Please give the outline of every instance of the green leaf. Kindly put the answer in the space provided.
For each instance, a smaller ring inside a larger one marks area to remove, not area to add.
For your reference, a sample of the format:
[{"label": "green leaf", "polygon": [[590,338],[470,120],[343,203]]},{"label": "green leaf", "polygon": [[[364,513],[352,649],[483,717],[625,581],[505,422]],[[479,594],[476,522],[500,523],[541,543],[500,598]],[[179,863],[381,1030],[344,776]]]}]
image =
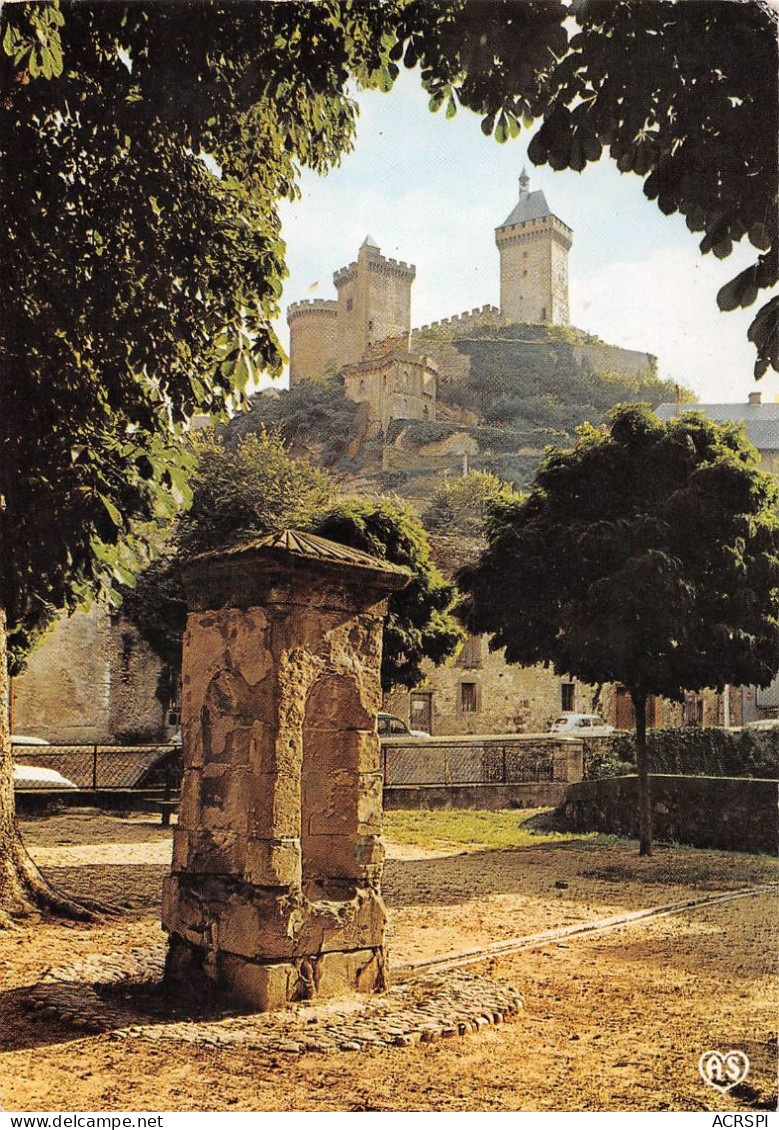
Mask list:
[{"label": "green leaf", "polygon": [[99,492],[99,498],[117,530],[122,528],[124,524],[121,513],[110,499],[103,494]]}]

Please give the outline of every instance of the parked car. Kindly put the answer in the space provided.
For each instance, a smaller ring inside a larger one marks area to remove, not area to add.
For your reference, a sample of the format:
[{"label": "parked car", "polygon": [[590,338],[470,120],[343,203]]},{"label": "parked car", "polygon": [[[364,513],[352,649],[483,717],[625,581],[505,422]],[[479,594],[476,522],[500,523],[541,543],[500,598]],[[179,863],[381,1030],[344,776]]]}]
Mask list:
[{"label": "parked car", "polygon": [[44,739],[37,737],[22,735],[15,735],[13,734],[10,736],[11,746],[48,746],[50,743]]},{"label": "parked car", "polygon": [[404,736],[416,738],[428,738],[432,735],[424,731],[408,729],[410,728],[397,716],[383,712],[378,712],[378,732],[381,737],[400,737]]},{"label": "parked car", "polygon": [[13,768],[13,780],[14,788],[23,789],[78,789],[77,785],[54,769],[35,766],[15,764]]},{"label": "parked car", "polygon": [[608,724],[597,715],[572,712],[565,712],[560,715],[550,728],[550,733],[557,734],[565,734],[584,737],[589,736],[601,736],[615,732],[615,727]]}]

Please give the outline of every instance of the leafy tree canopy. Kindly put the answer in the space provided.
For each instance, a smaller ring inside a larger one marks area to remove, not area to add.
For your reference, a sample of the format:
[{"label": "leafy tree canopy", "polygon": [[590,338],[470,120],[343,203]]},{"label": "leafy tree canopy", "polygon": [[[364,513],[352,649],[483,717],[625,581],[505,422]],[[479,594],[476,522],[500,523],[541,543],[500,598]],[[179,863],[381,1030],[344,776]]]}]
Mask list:
[{"label": "leafy tree canopy", "polygon": [[474,538],[484,537],[488,516],[495,505],[507,505],[520,501],[520,497],[511,484],[506,483],[490,472],[473,471],[464,477],[444,480],[434,494],[422,519],[426,529],[433,533],[449,533]]},{"label": "leafy tree canopy", "polygon": [[395,686],[414,687],[422,678],[421,664],[426,659],[438,664],[455,652],[464,637],[451,615],[457,592],[456,587],[446,581],[432,560],[425,530],[413,509],[397,499],[380,499],[376,501],[343,501],[314,524],[315,533],[410,569],[413,578],[406,588],[390,596],[383,638],[382,667],[382,685],[385,691]]},{"label": "leafy tree canopy", "polygon": [[[666,214],[680,212],[692,232],[703,232],[700,250],[724,259],[745,236],[759,253],[754,264],[720,289],[717,301],[723,311],[753,305],[760,290],[776,286],[779,271],[776,144],[779,91],[776,14],[758,0],[745,3],[715,0],[650,3],[640,0],[576,0],[569,6],[553,0],[488,0],[455,5],[445,0],[410,0],[401,17],[401,36],[391,55],[411,66],[420,63],[432,110],[446,106],[446,117],[455,115],[458,102],[482,115],[482,130],[503,143],[539,118],[544,118],[527,151],[533,163],[580,171],[607,151],[622,172],[632,172],[644,180],[644,194]],[[759,310],[748,331],[757,351],[755,377],[761,377],[769,365],[779,370],[779,298],[773,298]],[[570,40],[564,23],[572,16],[576,25]]]},{"label": "leafy tree canopy", "polygon": [[126,589],[122,609],[164,661],[176,668],[180,667],[181,643],[187,615],[180,573],[193,555],[222,548],[287,527],[305,529],[411,569],[412,579],[407,588],[391,597],[384,635],[382,678],[386,690],[395,685],[413,685],[420,677],[419,664],[426,658],[438,663],[454,652],[462,634],[450,615],[455,592],[432,563],[426,534],[414,512],[394,499],[360,502],[338,501],[328,475],[303,459],[292,459],[280,434],[261,430],[230,445],[208,433],[196,442],[197,461],[192,484],[192,507],[175,522],[167,551],[141,572],[134,587]]},{"label": "leafy tree canopy", "polygon": [[459,579],[468,596],[465,611],[470,630],[491,634],[490,648],[505,647],[508,662],[552,664],[557,673],[574,675],[589,683],[620,682],[630,691],[636,710],[641,852],[651,853],[651,819],[648,790],[645,705],[649,694],[680,700],[685,691],[734,684],[769,684],[779,666],[779,491],[773,478],[758,470],[758,456],[737,425],[717,425],[694,411],[664,425],[645,405],[625,405],[612,411],[607,428],[582,427],[580,441],[572,450],[550,449],[527,499],[496,508],[487,530],[488,546],[477,565],[464,570]]},{"label": "leafy tree canopy", "polygon": [[350,148],[358,109],[346,86],[353,77],[370,86],[384,81],[383,61],[392,41],[384,27],[394,5],[196,3],[85,3],[4,4],[0,32],[0,153],[4,188],[0,200],[0,259],[3,263],[3,318],[0,327],[0,524],[0,605],[6,607],[15,667],[58,608],[74,605],[87,590],[111,594],[140,564],[126,536],[136,521],[148,519],[166,492],[171,513],[187,496],[182,424],[196,411],[219,412],[235,402],[256,370],[279,373],[283,356],[272,330],[285,270],[277,202],[293,193],[299,164],[324,172]]},{"label": "leafy tree canopy", "polygon": [[630,689],[681,700],[686,689],[770,682],[779,666],[779,493],[773,478],[757,469],[758,457],[737,425],[716,425],[694,411],[666,424],[643,406],[622,406],[611,412],[607,429],[583,426],[578,444],[571,450],[549,449],[528,498],[499,507],[488,525],[488,547],[479,563],[462,578],[468,593],[470,627],[493,634],[491,647],[505,647],[509,662],[551,662],[559,674],[571,674],[593,683],[620,681]]}]

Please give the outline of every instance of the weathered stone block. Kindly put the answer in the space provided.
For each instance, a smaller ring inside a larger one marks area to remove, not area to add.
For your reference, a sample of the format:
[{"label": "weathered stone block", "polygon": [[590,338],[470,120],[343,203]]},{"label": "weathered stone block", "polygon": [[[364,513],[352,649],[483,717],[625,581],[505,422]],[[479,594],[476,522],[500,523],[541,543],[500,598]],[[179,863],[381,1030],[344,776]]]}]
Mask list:
[{"label": "weathered stone block", "polygon": [[163,917],[171,936],[170,978],[189,978],[203,990],[220,992],[263,1010],[316,994],[383,988],[385,913],[377,888],[384,854],[378,836],[381,820],[380,746],[373,727],[380,698],[381,621],[387,593],[403,586],[406,578],[380,564],[324,542],[305,548],[308,535],[288,534],[266,543],[196,562],[186,576],[192,610],[187,628],[183,699],[186,767],[181,816],[174,849],[175,874],[166,884]]},{"label": "weathered stone block", "polygon": [[247,843],[244,875],[245,881],[264,887],[300,887],[302,878],[301,850],[299,838],[283,840],[252,840]]},{"label": "weathered stone block", "polygon": [[201,794],[201,770],[194,768],[188,768],[183,772],[178,813],[178,828],[195,829],[200,824]]},{"label": "weathered stone block", "polygon": [[294,951],[296,955],[306,955],[343,950],[355,950],[379,947],[383,944],[386,926],[386,911],[382,900],[376,891],[359,888],[352,899],[341,901],[317,901],[309,904],[308,914],[303,921],[296,936]]},{"label": "weathered stone block", "polygon": [[381,991],[386,988],[384,953],[382,949],[368,949],[350,952],[334,952],[323,954],[315,962],[315,979],[317,994],[324,997],[333,996],[352,991],[367,992]]},{"label": "weathered stone block", "polygon": [[179,826],[175,830],[173,836],[173,841],[171,871],[175,873],[186,869],[189,861],[190,847],[190,838],[188,832]]},{"label": "weathered stone block", "polygon": [[259,1011],[265,1011],[282,1008],[289,1002],[299,998],[299,972],[295,965],[289,963],[269,964],[255,964],[230,954],[221,954],[219,962],[219,983],[224,992],[234,1000]]}]

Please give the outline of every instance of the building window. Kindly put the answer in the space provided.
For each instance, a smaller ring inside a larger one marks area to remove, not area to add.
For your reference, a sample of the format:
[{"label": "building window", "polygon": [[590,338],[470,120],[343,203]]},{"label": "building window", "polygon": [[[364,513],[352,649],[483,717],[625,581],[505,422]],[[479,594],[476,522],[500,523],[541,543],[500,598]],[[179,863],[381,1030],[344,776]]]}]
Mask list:
[{"label": "building window", "polygon": [[470,635],[464,644],[459,654],[457,661],[460,667],[468,669],[480,668],[483,662],[482,641],[481,637],[477,635]]},{"label": "building window", "polygon": [[346,299],[346,311],[349,312],[352,310],[353,306],[353,300],[351,297]]},{"label": "building window", "polygon": [[545,322],[547,318],[547,310],[545,306],[542,308],[541,315],[541,322]]},{"label": "building window", "polygon": [[472,682],[464,682],[460,684],[460,708],[462,713],[476,713],[478,709],[477,694],[477,684]]},{"label": "building window", "polygon": [[575,709],[575,684],[571,682],[561,682],[561,708],[563,712],[573,712]]},{"label": "building window", "polygon": [[523,277],[527,277],[528,273],[528,271],[529,270],[525,269],[523,271]]}]

